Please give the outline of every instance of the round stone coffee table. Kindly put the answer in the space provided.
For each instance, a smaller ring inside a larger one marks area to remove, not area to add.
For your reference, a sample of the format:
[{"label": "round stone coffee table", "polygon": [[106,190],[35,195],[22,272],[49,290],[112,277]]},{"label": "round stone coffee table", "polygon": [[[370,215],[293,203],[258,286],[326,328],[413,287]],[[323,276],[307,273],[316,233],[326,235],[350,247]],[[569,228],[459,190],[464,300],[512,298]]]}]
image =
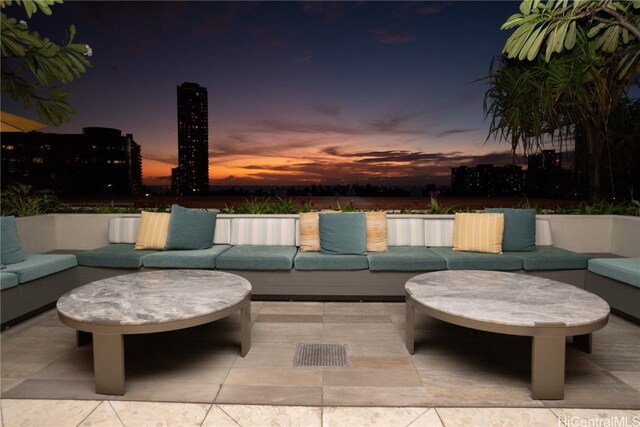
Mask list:
[{"label": "round stone coffee table", "polygon": [[241,355],[245,357],[250,347],[250,312],[251,284],[245,278],[225,272],[204,270],[159,270],[125,275],[99,280],[80,287],[65,294],[58,300],[57,309],[62,322],[78,331],[78,345],[82,344],[88,333],[93,333],[94,373],[97,393],[108,394],[124,394],[125,386],[123,335],[161,332],[187,328],[211,322],[241,311]]},{"label": "round stone coffee table", "polygon": [[423,274],[410,279],[405,285],[406,297],[406,346],[410,353],[414,354],[415,314],[416,309],[432,317],[461,326],[496,333],[533,337],[532,352],[531,394],[533,399],[562,399],[564,395],[565,343],[567,336],[573,336],[573,342],[591,352],[591,333],[604,327],[608,323],[609,305],[600,297],[571,285],[547,279],[521,274],[494,271],[450,270]]}]

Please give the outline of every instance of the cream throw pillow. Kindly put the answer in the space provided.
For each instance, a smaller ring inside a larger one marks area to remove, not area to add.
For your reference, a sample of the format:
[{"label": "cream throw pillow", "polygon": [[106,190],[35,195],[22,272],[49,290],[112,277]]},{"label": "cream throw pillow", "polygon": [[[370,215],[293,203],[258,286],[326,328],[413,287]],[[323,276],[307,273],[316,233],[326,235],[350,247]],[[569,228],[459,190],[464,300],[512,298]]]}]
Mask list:
[{"label": "cream throw pillow", "polygon": [[318,212],[308,212],[304,213],[299,213],[299,220],[300,242],[300,251],[320,251],[319,222],[319,216]]},{"label": "cream throw pillow", "polygon": [[460,251],[468,251],[490,253],[502,253],[502,242],[504,227],[504,214],[498,213],[455,213],[453,240],[453,249]]},{"label": "cream throw pillow", "polygon": [[383,252],[388,250],[387,237],[387,217],[386,212],[381,212],[374,211],[365,213],[366,227],[366,248],[367,252]]},{"label": "cream throw pillow", "polygon": [[137,238],[135,246],[135,250],[148,249],[152,249],[161,250],[165,249],[168,231],[170,217],[170,213],[157,213],[142,211],[141,214]]}]

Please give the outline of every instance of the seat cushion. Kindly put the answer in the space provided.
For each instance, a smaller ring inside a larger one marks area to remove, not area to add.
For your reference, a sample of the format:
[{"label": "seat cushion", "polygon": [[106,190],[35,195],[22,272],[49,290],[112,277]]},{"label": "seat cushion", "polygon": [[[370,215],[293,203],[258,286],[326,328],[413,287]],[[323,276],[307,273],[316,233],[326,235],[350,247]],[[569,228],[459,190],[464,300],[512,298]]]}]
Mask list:
[{"label": "seat cushion", "polygon": [[373,271],[416,271],[447,270],[446,261],[430,249],[425,247],[403,246],[390,246],[386,252],[374,253],[368,253],[369,269]]},{"label": "seat cushion", "polygon": [[367,256],[361,255],[334,255],[324,254],[320,252],[304,252],[300,251],[296,256],[294,265],[296,270],[362,270],[368,268],[368,261]]},{"label": "seat cushion", "polygon": [[143,267],[170,268],[188,268],[211,269],[216,267],[215,261],[216,257],[230,248],[230,245],[215,245],[207,249],[193,250],[172,250],[153,253],[142,258]]},{"label": "seat cushion", "polygon": [[234,270],[291,270],[297,250],[295,246],[262,246],[234,246],[224,252],[215,259],[216,268]]},{"label": "seat cushion", "polygon": [[438,255],[442,257],[446,260],[448,270],[462,270],[466,269],[485,270],[518,270],[522,269],[522,261],[516,254],[512,253],[493,254],[485,253],[473,252],[455,251],[451,248],[439,247],[432,248],[432,250]]},{"label": "seat cushion", "polygon": [[587,269],[588,263],[590,256],[570,251],[552,246],[545,246],[543,247],[538,247],[535,252],[515,252],[509,253],[517,256],[522,260],[524,270],[554,270],[577,269]]},{"label": "seat cushion", "polygon": [[588,260],[588,270],[594,273],[634,286],[640,288],[640,258],[597,258]]},{"label": "seat cushion", "polygon": [[71,268],[78,265],[76,256],[71,254],[27,254],[25,260],[19,263],[7,265],[3,272],[13,273],[17,275],[18,279],[21,284]]},{"label": "seat cushion", "polygon": [[0,263],[6,265],[21,262],[25,260],[25,256],[22,250],[18,234],[14,216],[0,217]]},{"label": "seat cushion", "polygon": [[217,213],[204,210],[185,208],[174,204],[171,211],[165,249],[199,250],[212,247]]},{"label": "seat cushion", "polygon": [[148,255],[158,252],[154,250],[134,250],[134,244],[109,244],[109,245],[77,254],[78,264],[83,266],[100,267],[125,268],[138,268],[142,266],[142,258]]},{"label": "seat cushion", "polygon": [[8,272],[2,271],[0,271],[0,290],[3,290],[11,288],[17,286],[19,282],[18,276],[16,274]]}]

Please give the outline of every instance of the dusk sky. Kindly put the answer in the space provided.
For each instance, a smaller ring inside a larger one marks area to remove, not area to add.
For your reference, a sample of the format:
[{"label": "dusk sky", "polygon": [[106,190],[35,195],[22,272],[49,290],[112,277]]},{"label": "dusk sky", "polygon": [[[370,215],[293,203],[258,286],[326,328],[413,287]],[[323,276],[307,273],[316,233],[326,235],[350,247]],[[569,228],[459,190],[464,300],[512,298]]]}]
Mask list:
[{"label": "dusk sky", "polygon": [[[81,78],[67,87],[73,94],[69,101],[78,110],[71,122],[42,132],[79,133],[86,126],[113,127],[132,134],[142,148],[145,185],[168,185],[171,168],[177,166],[177,121],[176,86],[192,81],[208,88],[209,112],[210,185],[252,185],[326,183],[404,185],[449,184],[451,167],[484,163],[504,164],[510,162],[509,144],[487,139],[488,121],[484,123],[483,96],[488,86],[476,80],[486,76],[492,56],[499,55],[509,33],[498,28],[519,7],[516,1],[421,2],[85,2],[75,1],[53,6],[51,18],[36,12],[28,25],[55,41],[61,41],[69,24],[77,24],[77,41],[91,45],[93,67]],[[2,94],[3,110],[38,119],[34,111],[26,111]],[[5,10],[15,17],[18,9],[14,6]]]}]

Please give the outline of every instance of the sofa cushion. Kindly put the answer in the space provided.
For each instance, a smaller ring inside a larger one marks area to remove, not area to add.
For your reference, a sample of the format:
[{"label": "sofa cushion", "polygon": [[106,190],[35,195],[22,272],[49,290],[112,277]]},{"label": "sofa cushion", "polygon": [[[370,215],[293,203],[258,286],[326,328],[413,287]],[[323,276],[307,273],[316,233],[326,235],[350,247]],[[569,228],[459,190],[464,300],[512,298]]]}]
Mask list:
[{"label": "sofa cushion", "polygon": [[425,247],[396,246],[394,247],[389,247],[388,251],[380,253],[368,253],[369,269],[373,271],[419,271],[442,270],[447,269],[446,261],[429,248]]},{"label": "sofa cushion", "polygon": [[366,235],[366,252],[382,252],[387,251],[388,247],[387,236],[388,236],[387,229],[387,214],[383,211],[370,211],[365,213]]},{"label": "sofa cushion", "polygon": [[188,268],[211,269],[216,267],[215,259],[222,253],[232,247],[229,245],[215,245],[207,249],[191,250],[170,250],[153,253],[142,258],[143,267],[170,268]]},{"label": "sofa cushion", "polygon": [[7,265],[3,272],[7,272],[16,274],[20,283],[24,283],[46,276],[74,267],[78,265],[76,256],[71,254],[27,254],[25,260],[19,263]]},{"label": "sofa cushion", "polygon": [[453,237],[453,249],[460,251],[467,251],[489,253],[497,254],[502,252],[502,242],[504,227],[504,214],[490,213],[455,213]]},{"label": "sofa cushion", "polygon": [[294,265],[296,270],[363,270],[368,268],[368,260],[366,256],[358,255],[334,255],[324,254],[320,252],[304,252],[300,251],[296,256]]},{"label": "sofa cushion", "polygon": [[524,270],[554,270],[577,269],[587,269],[588,265],[588,261],[591,257],[587,255],[573,252],[563,249],[551,246],[539,247],[535,252],[516,252],[510,253],[522,259]]},{"label": "sofa cushion", "polygon": [[169,213],[162,213],[141,211],[141,214],[137,237],[135,245],[136,250],[152,249],[161,250],[165,248],[167,237],[170,215]]},{"label": "sofa cushion", "polygon": [[634,286],[640,288],[640,258],[597,258],[588,260],[588,270],[594,273]]},{"label": "sofa cushion", "polygon": [[221,254],[215,259],[216,268],[234,270],[291,270],[297,250],[296,246],[268,246],[264,245],[260,246],[236,246],[232,247]]},{"label": "sofa cushion", "polygon": [[195,250],[206,249],[212,247],[217,213],[213,212],[209,212],[205,210],[189,209],[174,204],[171,211],[168,229],[165,249],[174,249]]},{"label": "sofa cushion", "polygon": [[290,246],[294,247],[296,234],[295,230],[295,218],[233,218],[231,221],[231,245],[238,246],[245,246],[249,245],[262,246]]},{"label": "sofa cushion", "polygon": [[432,248],[432,250],[437,254],[445,259],[448,270],[462,270],[466,269],[485,270],[518,270],[522,269],[522,261],[517,254],[513,253],[492,254],[486,253],[474,252],[456,251],[451,248],[439,247]]},{"label": "sofa cushion", "polygon": [[360,212],[354,213],[326,214],[319,214],[319,228],[321,252],[328,255],[366,255],[366,223],[365,214]]},{"label": "sofa cushion", "polygon": [[390,218],[387,222],[388,246],[425,246],[424,220],[417,218]]},{"label": "sofa cushion", "polygon": [[17,286],[19,282],[18,276],[14,273],[7,272],[3,271],[0,271],[0,290],[3,290],[11,288]]},{"label": "sofa cushion", "polygon": [[133,244],[110,244],[96,249],[81,252],[77,254],[78,264],[83,266],[100,267],[125,268],[138,268],[142,266],[142,258],[150,254],[158,252],[154,250],[135,250]]},{"label": "sofa cushion", "polygon": [[139,217],[123,217],[121,218],[113,218],[109,219],[108,234],[109,243],[135,243],[137,238],[140,219]]},{"label": "sofa cushion", "polygon": [[25,256],[22,250],[18,234],[14,216],[0,217],[0,254],[1,264],[6,265],[20,262],[25,260]]},{"label": "sofa cushion", "polygon": [[529,252],[536,251],[536,209],[491,208],[487,208],[484,212],[491,213],[500,213],[504,214],[504,232],[502,242],[502,252]]}]

